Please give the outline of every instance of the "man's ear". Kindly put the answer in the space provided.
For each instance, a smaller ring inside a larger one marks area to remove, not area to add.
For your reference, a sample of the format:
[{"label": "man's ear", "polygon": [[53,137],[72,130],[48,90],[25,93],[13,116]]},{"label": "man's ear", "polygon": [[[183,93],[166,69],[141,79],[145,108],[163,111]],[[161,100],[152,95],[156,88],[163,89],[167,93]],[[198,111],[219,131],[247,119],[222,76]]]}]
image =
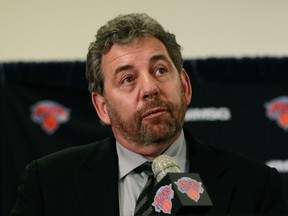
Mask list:
[{"label": "man's ear", "polygon": [[102,121],[104,123],[107,125],[110,125],[111,123],[109,116],[107,111],[106,104],[105,100],[103,96],[96,92],[92,92],[91,95],[92,102],[95,109],[99,117]]},{"label": "man's ear", "polygon": [[184,68],[183,70],[182,68],[182,73],[180,75],[182,83],[183,89],[184,94],[186,99],[186,105],[188,106],[190,104],[192,96],[192,88],[189,76]]}]

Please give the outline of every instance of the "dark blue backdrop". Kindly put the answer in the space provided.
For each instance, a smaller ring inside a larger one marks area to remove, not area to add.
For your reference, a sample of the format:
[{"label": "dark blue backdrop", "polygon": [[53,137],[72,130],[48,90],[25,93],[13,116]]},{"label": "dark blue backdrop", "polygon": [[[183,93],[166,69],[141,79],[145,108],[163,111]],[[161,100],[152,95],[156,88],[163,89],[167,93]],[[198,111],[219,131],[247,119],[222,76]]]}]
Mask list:
[{"label": "dark blue backdrop", "polygon": [[[191,78],[193,89],[193,95],[192,102],[187,112],[185,125],[199,138],[210,145],[214,145],[249,156],[277,168],[282,176],[284,193],[288,195],[288,58],[268,58],[214,59],[207,59],[185,60],[184,65]],[[105,137],[110,133],[110,129],[101,124],[93,108],[84,75],[85,67],[85,62],[44,62],[38,63],[26,62],[0,63],[0,96],[1,128],[0,132],[1,144],[1,175],[0,179],[1,189],[0,205],[1,215],[7,215],[15,203],[17,187],[21,180],[26,164],[32,160],[55,151],[71,146],[85,144]]]}]

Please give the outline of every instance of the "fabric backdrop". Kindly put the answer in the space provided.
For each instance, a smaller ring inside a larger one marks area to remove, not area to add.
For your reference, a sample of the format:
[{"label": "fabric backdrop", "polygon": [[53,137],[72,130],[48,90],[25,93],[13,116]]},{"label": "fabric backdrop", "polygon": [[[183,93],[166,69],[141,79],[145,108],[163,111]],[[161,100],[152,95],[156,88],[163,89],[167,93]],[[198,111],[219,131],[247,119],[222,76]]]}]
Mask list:
[{"label": "fabric backdrop", "polygon": [[[236,59],[232,58],[214,59],[207,59],[185,60],[184,65],[192,81],[193,97],[185,118],[185,127],[189,128],[199,139],[206,143],[237,152],[277,168],[281,175],[283,182],[283,190],[288,202],[288,62],[288,58],[246,58]],[[1,184],[0,215],[8,215],[16,200],[17,188],[22,178],[25,166],[32,160],[67,147],[86,144],[90,142],[104,138],[111,133],[110,128],[102,125],[92,105],[85,78],[85,62],[8,62],[0,64],[0,96],[1,128],[0,132],[1,146],[1,168],[0,186]]]}]

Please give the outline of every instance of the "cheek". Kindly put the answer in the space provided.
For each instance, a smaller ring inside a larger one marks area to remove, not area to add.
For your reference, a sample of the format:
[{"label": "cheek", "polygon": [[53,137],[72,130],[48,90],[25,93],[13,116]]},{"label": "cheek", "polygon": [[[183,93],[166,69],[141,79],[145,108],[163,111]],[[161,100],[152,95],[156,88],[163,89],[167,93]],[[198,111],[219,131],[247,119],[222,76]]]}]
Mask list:
[{"label": "cheek", "polygon": [[118,97],[114,97],[114,98],[110,100],[110,102],[109,106],[115,111],[116,111],[121,118],[126,119],[127,117],[125,116],[131,116],[133,114],[133,110],[135,111],[136,109],[131,101],[126,98],[124,99],[123,95]]},{"label": "cheek", "polygon": [[175,102],[180,102],[181,100],[181,98],[183,94],[183,88],[180,82],[179,81],[176,85],[175,83],[170,85],[170,88],[169,86],[167,91],[166,89],[167,95],[168,97]]}]

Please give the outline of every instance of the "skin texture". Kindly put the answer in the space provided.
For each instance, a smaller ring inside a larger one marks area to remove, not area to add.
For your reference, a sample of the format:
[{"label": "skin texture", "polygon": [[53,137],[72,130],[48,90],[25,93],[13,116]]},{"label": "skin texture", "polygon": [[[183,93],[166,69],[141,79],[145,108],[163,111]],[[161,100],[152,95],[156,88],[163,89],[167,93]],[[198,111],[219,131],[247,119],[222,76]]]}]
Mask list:
[{"label": "skin texture", "polygon": [[158,39],[148,36],[129,44],[124,45],[114,44],[102,57],[102,62],[101,66],[104,74],[104,96],[94,91],[92,94],[92,101],[98,115],[105,124],[110,125],[115,136],[119,143],[128,149],[149,158],[155,158],[167,149],[179,136],[183,126],[186,109],[191,100],[192,90],[189,78],[184,69],[179,73],[173,63],[164,45]]}]

